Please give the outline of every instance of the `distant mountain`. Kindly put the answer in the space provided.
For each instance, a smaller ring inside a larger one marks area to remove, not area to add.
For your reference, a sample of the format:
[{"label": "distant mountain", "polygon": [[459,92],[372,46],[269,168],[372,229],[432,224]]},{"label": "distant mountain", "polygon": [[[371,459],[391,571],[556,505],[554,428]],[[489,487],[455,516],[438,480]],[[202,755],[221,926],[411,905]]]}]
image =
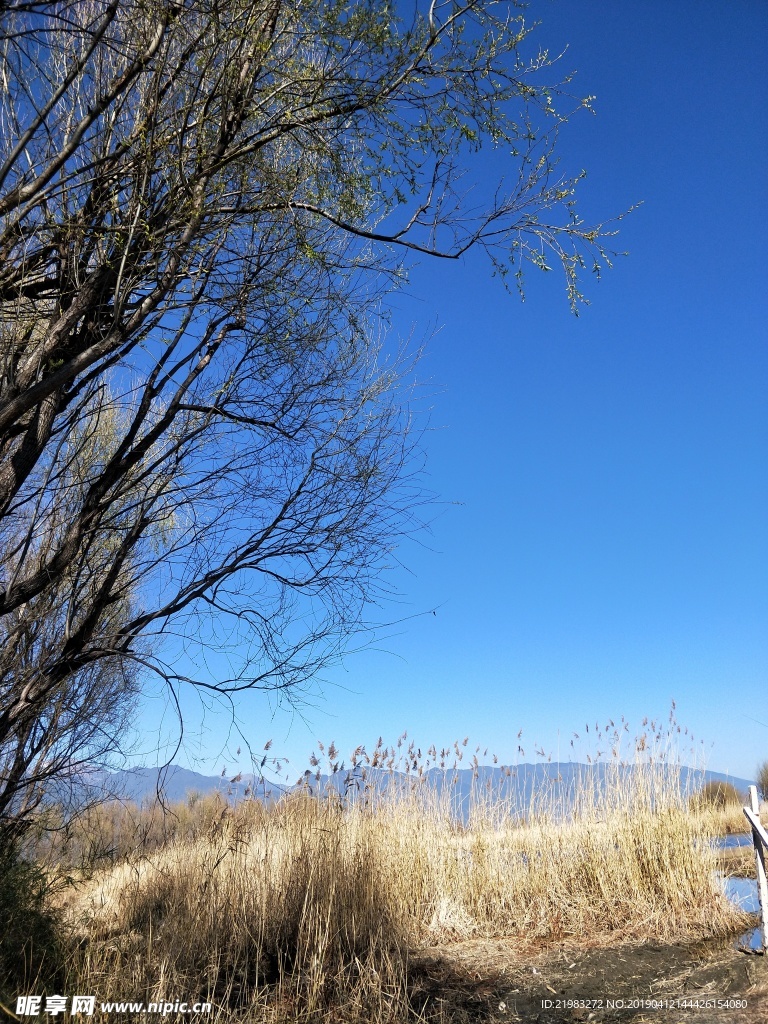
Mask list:
[{"label": "distant mountain", "polygon": [[[338,772],[331,776],[308,777],[307,787],[313,792],[335,791],[352,799],[372,793],[385,793],[393,788],[399,792],[418,791],[423,785],[429,797],[448,809],[455,818],[466,823],[472,807],[495,807],[505,814],[525,816],[533,811],[547,811],[566,814],[579,802],[586,805],[599,801],[611,780],[621,779],[620,791],[631,799],[632,788],[644,786],[647,776],[632,765],[618,765],[602,762],[589,764],[569,763],[526,763],[515,766],[483,766],[461,769],[430,769],[422,775],[386,772],[369,768],[362,772]],[[658,768],[667,775],[667,784],[676,788],[687,798],[709,782],[729,782],[745,797],[750,781],[714,772],[669,765]]]},{"label": "distant mountain", "polygon": [[[437,801],[444,802],[459,820],[466,820],[470,806],[480,801],[503,805],[507,812],[524,814],[537,807],[570,808],[577,799],[588,800],[599,797],[610,778],[619,772],[631,793],[632,786],[641,784],[641,777],[634,766],[617,766],[600,762],[591,765],[567,762],[557,763],[522,764],[515,766],[481,766],[476,769],[429,769],[422,776],[370,768],[316,777],[307,773],[303,786],[313,793],[335,792],[353,798],[365,798],[366,794],[387,792],[391,789],[401,792],[425,785]],[[216,792],[233,804],[248,797],[272,802],[287,792],[301,787],[271,782],[248,775],[236,776],[237,781],[224,777],[206,776],[176,765],[165,768],[143,767],[112,773],[92,773],[85,787],[90,795],[107,794],[139,803],[154,799],[160,791],[168,803],[186,800],[191,793],[206,795]],[[710,782],[728,782],[745,794],[751,782],[719,773],[682,767],[667,767],[671,782],[688,796]]]},{"label": "distant mountain", "polygon": [[93,772],[89,777],[83,788],[91,796],[105,795],[138,803],[155,799],[160,793],[165,801],[169,803],[184,801],[192,794],[206,795],[217,793],[232,803],[251,796],[269,802],[277,799],[290,787],[255,778],[251,775],[242,775],[235,781],[228,778],[208,776],[172,764],[164,768],[150,767],[139,767],[112,773],[104,772]]}]

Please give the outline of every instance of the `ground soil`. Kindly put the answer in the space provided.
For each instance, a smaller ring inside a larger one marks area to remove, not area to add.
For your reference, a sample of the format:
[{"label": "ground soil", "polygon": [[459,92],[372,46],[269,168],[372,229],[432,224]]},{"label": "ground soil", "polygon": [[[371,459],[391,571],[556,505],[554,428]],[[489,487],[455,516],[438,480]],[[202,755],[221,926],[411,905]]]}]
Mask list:
[{"label": "ground soil", "polygon": [[413,1005],[427,1017],[451,1024],[584,1024],[768,1024],[768,956],[752,955],[737,950],[734,938],[685,944],[629,943],[590,949],[562,943],[555,949],[523,949],[511,940],[463,942],[424,951],[412,965]]}]

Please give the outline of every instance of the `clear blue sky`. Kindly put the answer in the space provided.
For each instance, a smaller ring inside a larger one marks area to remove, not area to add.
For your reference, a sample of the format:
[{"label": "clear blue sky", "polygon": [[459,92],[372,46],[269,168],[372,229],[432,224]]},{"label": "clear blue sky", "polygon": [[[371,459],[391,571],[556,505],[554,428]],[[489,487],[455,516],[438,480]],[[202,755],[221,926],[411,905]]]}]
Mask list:
[{"label": "clear blue sky", "polygon": [[[589,170],[581,194],[581,214],[595,220],[643,203],[622,225],[619,247],[631,252],[598,284],[587,282],[592,303],[577,320],[569,313],[560,278],[530,271],[525,305],[505,293],[481,259],[416,268],[408,292],[396,298],[394,325],[399,334],[421,336],[438,326],[420,370],[432,394],[426,486],[447,503],[421,546],[406,542],[398,553],[409,570],[395,574],[401,603],[386,611],[392,618],[412,616],[377,650],[355,655],[325,676],[324,698],[299,716],[277,710],[262,695],[240,703],[242,730],[257,751],[269,737],[299,773],[317,739],[335,739],[344,757],[359,743],[392,742],[405,729],[423,745],[469,737],[508,761],[535,760],[534,742],[554,757],[583,759],[590,746],[569,747],[573,732],[624,714],[635,730],[644,715],[666,718],[672,700],[710,768],[749,778],[768,753],[768,375],[766,253],[768,234],[768,66],[768,6],[759,0],[610,3],[605,0],[548,0],[535,6],[540,44],[555,52],[568,45],[562,72],[578,69],[574,92],[596,95],[596,116],[577,116],[561,137],[564,170]],[[195,704],[188,703],[190,740],[181,762],[211,772],[248,764],[224,754],[224,720],[209,715],[197,740]],[[521,727],[526,757],[516,752]]]}]

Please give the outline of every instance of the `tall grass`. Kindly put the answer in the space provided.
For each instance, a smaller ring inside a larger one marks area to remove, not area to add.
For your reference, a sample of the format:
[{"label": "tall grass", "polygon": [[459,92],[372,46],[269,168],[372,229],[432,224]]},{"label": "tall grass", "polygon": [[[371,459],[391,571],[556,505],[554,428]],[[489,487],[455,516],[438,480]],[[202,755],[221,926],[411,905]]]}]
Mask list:
[{"label": "tall grass", "polygon": [[[400,1021],[417,1017],[408,1004],[408,960],[421,948],[459,940],[505,937],[585,943],[617,939],[677,939],[726,933],[744,922],[719,891],[705,817],[692,813],[672,771],[662,764],[647,764],[631,773],[615,768],[599,788],[586,780],[567,811],[550,796],[525,810],[504,806],[501,796],[480,787],[462,825],[456,821],[450,787],[436,789],[430,776],[415,771],[413,784],[370,785],[352,800],[335,791],[294,793],[270,808],[250,802],[231,809],[220,800],[204,799],[175,810],[177,825],[165,838],[145,827],[143,848],[112,850],[113,864],[90,871],[69,894],[63,908],[78,940],[70,964],[72,990],[97,992],[100,1001],[124,999],[212,1001],[221,1020],[300,1021]],[[120,817],[112,808],[104,816],[115,840],[121,835]],[[151,812],[135,812],[133,828]]]}]

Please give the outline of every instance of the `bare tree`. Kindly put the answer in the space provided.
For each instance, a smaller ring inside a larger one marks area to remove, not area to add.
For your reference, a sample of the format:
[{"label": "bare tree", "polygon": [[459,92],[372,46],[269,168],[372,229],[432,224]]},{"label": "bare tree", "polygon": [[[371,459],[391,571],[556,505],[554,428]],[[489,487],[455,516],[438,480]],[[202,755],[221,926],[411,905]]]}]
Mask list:
[{"label": "bare tree", "polygon": [[[84,799],[83,781],[95,768],[111,766],[125,749],[125,739],[138,694],[138,663],[115,654],[85,663],[46,689],[44,700],[34,701],[44,671],[51,659],[58,658],[63,638],[78,610],[91,604],[105,575],[111,570],[119,536],[106,529],[90,537],[75,565],[69,568],[41,592],[0,620],[0,677],[5,711],[14,700],[21,712],[0,743],[0,821],[6,838],[28,819],[46,793],[67,804],[71,783],[78,783],[76,801]],[[115,409],[102,393],[102,402],[90,401],[88,415],[72,426],[65,440],[56,446],[44,486],[36,496],[42,533],[36,535],[30,522],[14,537],[5,531],[3,553],[24,548],[27,564],[45,565],[49,543],[62,535],[69,524],[70,509],[83,500],[89,482],[116,442]],[[131,564],[124,564],[93,634],[92,642],[108,644],[132,613],[137,580],[131,576]]]},{"label": "bare tree", "polygon": [[[65,0],[59,3],[12,2],[1,5],[0,194],[0,726],[0,808],[34,803],[34,783],[112,742],[141,669],[157,671],[172,689],[186,682],[224,694],[251,687],[276,687],[290,695],[339,652],[376,592],[378,574],[412,509],[407,412],[397,367],[381,356],[381,298],[402,280],[409,253],[454,260],[473,247],[485,252],[498,272],[520,276],[525,259],[543,268],[559,261],[572,307],[580,301],[577,272],[605,263],[601,228],[585,228],[574,211],[574,182],[555,175],[554,148],[566,92],[540,80],[551,65],[545,53],[526,58],[529,31],[515,3],[445,0],[403,21],[401,6],[374,0]],[[461,189],[462,167],[482,142],[508,153],[509,177],[479,205]],[[227,678],[177,672],[163,662],[163,637],[182,636],[191,662],[202,665],[206,648],[227,649],[233,666]]]}]

